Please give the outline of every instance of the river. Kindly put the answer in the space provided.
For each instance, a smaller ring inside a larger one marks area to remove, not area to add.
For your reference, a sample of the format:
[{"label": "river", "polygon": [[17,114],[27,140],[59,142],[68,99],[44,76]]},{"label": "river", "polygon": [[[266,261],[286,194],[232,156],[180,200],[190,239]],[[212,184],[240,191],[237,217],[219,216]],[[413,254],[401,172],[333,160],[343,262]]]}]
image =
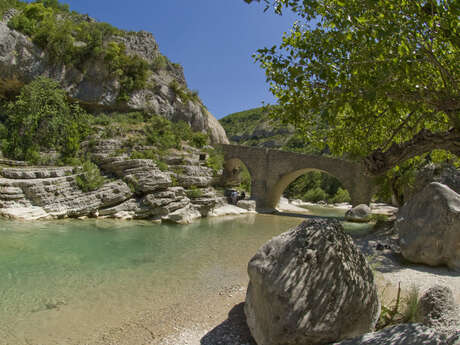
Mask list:
[{"label": "river", "polygon": [[[23,344],[82,344],[101,328],[114,327],[126,320],[145,311],[161,313],[168,308],[184,306],[191,301],[199,301],[211,293],[247,281],[246,267],[248,260],[264,242],[298,224],[302,220],[297,217],[266,215],[248,215],[244,216],[203,219],[192,224],[183,226],[162,224],[158,225],[143,221],[89,220],[67,220],[27,223],[0,220],[0,344],[18,345]],[[316,210],[324,215],[328,210]]]}]

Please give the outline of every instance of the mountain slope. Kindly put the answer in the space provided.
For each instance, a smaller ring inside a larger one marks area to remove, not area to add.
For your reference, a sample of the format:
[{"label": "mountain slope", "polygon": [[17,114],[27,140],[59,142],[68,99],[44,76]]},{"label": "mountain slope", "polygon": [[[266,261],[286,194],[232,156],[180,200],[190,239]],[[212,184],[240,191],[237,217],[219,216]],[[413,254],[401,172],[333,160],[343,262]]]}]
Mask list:
[{"label": "mountain slope", "polygon": [[6,5],[2,4],[3,19],[0,23],[0,80],[5,81],[17,80],[22,83],[27,83],[39,76],[45,76],[57,80],[66,90],[70,97],[77,100],[88,109],[94,112],[141,110],[150,113],[160,115],[172,121],[186,121],[194,130],[207,132],[214,143],[226,143],[227,139],[223,129],[205,107],[196,93],[188,90],[182,67],[169,61],[161,52],[152,34],[143,31],[137,32],[127,32],[113,27],[106,23],[100,23],[87,16],[72,12],[64,5],[51,1],[40,1],[28,4],[21,1],[8,0],[6,4],[13,7],[6,10]]}]

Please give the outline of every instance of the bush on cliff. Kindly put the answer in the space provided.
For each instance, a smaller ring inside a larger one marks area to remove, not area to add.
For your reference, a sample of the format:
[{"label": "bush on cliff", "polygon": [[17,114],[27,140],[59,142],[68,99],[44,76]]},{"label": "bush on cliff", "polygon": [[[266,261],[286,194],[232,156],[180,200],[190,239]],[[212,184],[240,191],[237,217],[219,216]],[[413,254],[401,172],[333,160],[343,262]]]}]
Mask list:
[{"label": "bush on cliff", "polygon": [[85,161],[82,166],[82,170],[80,175],[76,177],[76,182],[78,186],[82,191],[87,192],[91,191],[96,190],[103,185],[104,179],[100,172],[98,166],[90,161]]},{"label": "bush on cliff", "polygon": [[44,77],[40,77],[24,87],[15,102],[7,104],[7,118],[5,123],[8,134],[3,149],[7,156],[14,159],[36,161],[39,151],[47,151],[54,150],[60,153],[63,158],[71,158],[77,155],[81,141],[90,133],[90,129],[87,114],[78,104],[68,102],[65,91],[53,80]]}]

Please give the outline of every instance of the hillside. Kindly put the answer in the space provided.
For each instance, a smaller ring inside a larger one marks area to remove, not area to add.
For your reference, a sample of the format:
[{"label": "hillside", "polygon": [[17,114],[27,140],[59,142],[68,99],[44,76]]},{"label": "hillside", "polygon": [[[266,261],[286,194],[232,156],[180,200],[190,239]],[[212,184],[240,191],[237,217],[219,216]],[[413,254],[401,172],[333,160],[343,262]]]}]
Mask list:
[{"label": "hillside", "polygon": [[152,34],[144,31],[134,32],[123,31],[106,23],[98,22],[89,16],[70,11],[67,5],[60,4],[57,0],[40,0],[32,3],[16,0],[3,0],[0,9],[0,56],[0,75],[1,85],[0,96],[14,96],[16,89],[40,76],[48,77],[59,82],[70,98],[79,102],[81,106],[91,113],[102,113],[134,111],[141,111],[162,116],[172,121],[184,121],[190,125],[193,130],[207,133],[213,143],[227,142],[225,132],[200,99],[197,91],[188,90],[182,66],[172,62],[160,52],[158,44]]},{"label": "hillside", "polygon": [[220,123],[224,128],[230,141],[236,144],[251,146],[258,146],[272,148],[280,148],[286,145],[295,132],[292,126],[282,125],[272,120],[269,116],[269,109],[262,107],[248,110],[227,115],[219,120]]}]

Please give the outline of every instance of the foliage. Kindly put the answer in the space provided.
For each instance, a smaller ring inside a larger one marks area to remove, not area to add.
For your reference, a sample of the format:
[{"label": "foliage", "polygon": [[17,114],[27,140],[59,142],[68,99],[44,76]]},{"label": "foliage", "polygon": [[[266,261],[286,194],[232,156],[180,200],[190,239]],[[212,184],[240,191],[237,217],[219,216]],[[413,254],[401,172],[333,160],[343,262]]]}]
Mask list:
[{"label": "foliage", "polygon": [[195,132],[192,134],[191,143],[194,147],[201,148],[207,144],[208,140],[208,135],[204,133],[200,132]]},{"label": "foliage", "polygon": [[351,202],[351,198],[348,191],[339,187],[336,193],[332,198],[328,199],[329,203],[338,203]]},{"label": "foliage", "polygon": [[240,169],[240,173],[239,175],[241,180],[239,188],[239,190],[243,190],[249,193],[250,195],[251,189],[251,176],[248,169],[247,168],[244,164],[241,164]]},{"label": "foliage", "polygon": [[398,204],[401,205],[405,202],[405,192],[410,191],[414,185],[419,170],[428,164],[432,163],[437,164],[442,164],[446,161],[455,166],[460,167],[460,158],[444,150],[433,150],[430,154],[426,154],[412,158],[388,171],[385,175],[379,177],[378,188],[376,195],[377,200],[387,202],[391,202],[391,197],[394,196]]},{"label": "foliage", "polygon": [[[303,132],[308,141],[317,144],[322,148],[327,144],[334,154],[352,157],[363,157],[371,154],[386,153],[377,163],[374,173],[378,174],[407,159],[435,148],[448,148],[458,152],[458,135],[460,127],[460,95],[458,62],[460,58],[459,24],[458,20],[459,6],[456,0],[435,1],[337,0],[267,0],[279,14],[287,9],[291,10],[300,18],[284,36],[281,45],[259,50],[255,58],[265,70],[271,91],[279,101],[280,106],[274,110],[275,116],[286,122],[293,124]],[[447,134],[437,141],[422,136],[423,141],[409,144],[409,140],[426,132]],[[455,128],[454,132],[446,132],[450,128]],[[379,167],[380,160],[385,163]]]},{"label": "foliage", "polygon": [[183,121],[181,121],[174,123],[163,117],[156,115],[152,115],[143,129],[149,143],[157,147],[162,150],[165,150],[171,148],[176,148],[181,149],[181,141],[187,141],[193,146],[200,148],[207,144],[208,140],[208,136],[206,134],[199,132],[193,132],[190,126]]},{"label": "foliage", "polygon": [[98,166],[90,161],[85,161],[82,166],[81,174],[76,177],[76,182],[78,186],[82,191],[87,192],[96,190],[102,186],[104,182],[104,179],[100,172]]},{"label": "foliage", "polygon": [[325,191],[320,187],[316,187],[312,189],[310,189],[306,192],[302,198],[302,200],[310,202],[315,202],[324,201],[327,199],[327,195]]},{"label": "foliage", "polygon": [[154,58],[151,68],[152,66],[152,70],[156,71],[165,70],[167,67],[169,62],[166,56],[159,54]]},{"label": "foliage", "polygon": [[46,51],[53,62],[75,66],[84,72],[86,62],[93,58],[104,58],[112,75],[118,78],[120,86],[119,100],[126,101],[130,92],[145,87],[148,75],[149,67],[147,62],[138,56],[128,56],[124,44],[115,42],[116,37],[123,36],[124,32],[106,23],[90,22],[80,18],[81,16],[75,13],[70,13],[67,5],[60,4],[57,0],[43,0],[24,5],[22,11],[11,19],[8,24],[11,28],[19,31],[29,36],[34,43]]},{"label": "foliage", "polygon": [[0,19],[2,19],[6,11],[12,8],[19,9],[20,9],[26,5],[22,2],[18,0],[3,0],[1,1],[0,2]]},{"label": "foliage", "polygon": [[212,169],[214,174],[214,176],[216,176],[220,173],[223,168],[224,160],[224,156],[222,152],[218,149],[209,149],[205,151],[209,154],[206,160],[206,166]]},{"label": "foliage", "polygon": [[75,157],[78,151],[80,143],[90,132],[88,121],[88,115],[76,104],[69,103],[64,90],[54,81],[44,77],[39,77],[23,88],[16,101],[9,104],[7,108],[7,116],[6,127],[8,131],[8,141],[5,148],[6,156],[16,159],[35,161],[39,150],[56,150],[64,157]]},{"label": "foliage", "polygon": [[190,91],[184,86],[179,83],[175,80],[173,80],[169,85],[170,88],[174,93],[182,102],[186,103],[190,101],[196,103],[202,103],[197,91]]},{"label": "foliage", "polygon": [[382,304],[381,309],[381,313],[378,321],[376,327],[377,331],[391,325],[402,323],[417,322],[416,316],[419,308],[418,300],[419,291],[417,287],[413,286],[409,292],[406,298],[401,298],[401,288],[399,283],[396,299],[392,306],[387,306]]},{"label": "foliage", "polygon": [[180,138],[174,131],[172,122],[160,116],[154,115],[150,119],[147,123],[144,130],[147,137],[149,143],[156,146],[162,150],[170,148],[180,148]]},{"label": "foliage", "polygon": [[113,75],[117,76],[121,86],[120,91],[118,96],[118,100],[123,101],[129,101],[129,94],[134,91],[145,87],[148,76],[149,67],[146,61],[136,55],[130,57],[126,52],[126,47],[123,43],[110,42],[106,48],[104,60],[108,63],[109,69]]},{"label": "foliage", "polygon": [[187,197],[191,199],[198,198],[202,197],[203,194],[201,189],[199,189],[195,186],[191,186],[186,192]]},{"label": "foliage", "polygon": [[284,196],[290,199],[302,199],[306,201],[316,202],[322,200],[335,200],[331,202],[345,202],[349,197],[348,192],[342,189],[340,181],[328,174],[317,171],[311,171],[299,177],[288,186],[284,192]]}]

